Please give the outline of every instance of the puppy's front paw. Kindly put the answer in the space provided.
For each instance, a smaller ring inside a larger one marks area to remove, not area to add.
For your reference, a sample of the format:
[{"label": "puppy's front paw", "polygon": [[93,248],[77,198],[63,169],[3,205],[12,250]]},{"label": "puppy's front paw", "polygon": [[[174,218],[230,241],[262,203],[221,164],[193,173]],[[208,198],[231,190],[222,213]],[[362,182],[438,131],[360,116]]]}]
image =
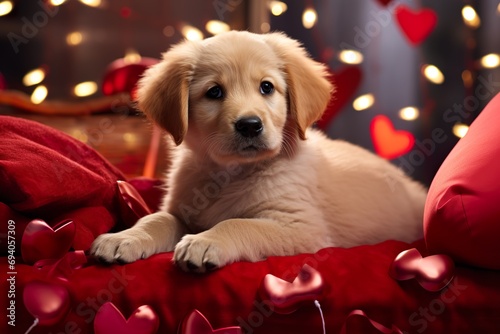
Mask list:
[{"label": "puppy's front paw", "polygon": [[232,262],[228,250],[223,247],[220,242],[201,233],[196,235],[185,235],[177,245],[176,245],[174,253],[174,262],[178,265],[185,271],[200,273],[214,270]]},{"label": "puppy's front paw", "polygon": [[128,263],[136,261],[136,260],[148,257],[154,253],[154,246],[153,239],[145,233],[138,233],[128,230],[112,234],[111,233],[100,235],[93,243],[90,252],[95,257],[104,262],[111,263],[115,262],[122,263]]}]

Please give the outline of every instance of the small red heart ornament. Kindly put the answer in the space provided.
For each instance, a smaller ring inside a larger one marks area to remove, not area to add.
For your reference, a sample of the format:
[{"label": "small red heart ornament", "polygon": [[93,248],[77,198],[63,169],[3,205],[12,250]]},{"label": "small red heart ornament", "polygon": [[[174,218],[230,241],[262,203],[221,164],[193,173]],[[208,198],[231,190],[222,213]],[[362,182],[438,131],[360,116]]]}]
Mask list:
[{"label": "small red heart ornament", "polygon": [[139,193],[134,186],[127,182],[119,180],[117,184],[120,195],[119,199],[120,201],[120,205],[124,220],[126,225],[130,227],[134,225],[137,220],[143,217],[152,213],[152,212],[142,197]]},{"label": "small red heart ornament", "polygon": [[405,35],[411,43],[415,45],[419,44],[426,39],[435,28],[437,21],[437,15],[433,10],[425,8],[419,11],[414,11],[410,8],[404,5],[399,5],[395,11],[396,18],[399,25]]},{"label": "small red heart ornament", "polygon": [[362,73],[359,67],[354,66],[350,66],[336,72],[331,73],[331,81],[335,86],[335,90],[329,103],[321,118],[316,122],[316,126],[323,131],[327,130],[328,127],[334,118],[338,115],[341,110],[351,99],[361,83],[362,77]]},{"label": "small red heart ornament", "polygon": [[180,328],[179,334],[242,334],[241,328],[238,326],[227,327],[214,330],[211,325],[209,321],[204,317],[202,313],[197,310],[193,310],[184,320]]},{"label": "small red heart ornament", "polygon": [[433,292],[438,291],[446,287],[454,278],[454,262],[449,256],[442,254],[428,256],[423,258],[417,249],[413,248],[402,252],[397,256],[391,265],[389,275],[396,280],[407,280],[415,278],[422,287],[427,290]]},{"label": "small red heart ornament", "polygon": [[153,334],[157,333],[159,326],[159,318],[155,311],[148,305],[144,305],[137,308],[127,320],[112,302],[107,302],[100,307],[94,319],[94,330],[95,334],[107,334],[111,333],[130,334]]},{"label": "small red heart ornament", "polygon": [[80,251],[70,252],[66,253],[61,259],[44,259],[36,262],[33,266],[39,270],[46,273],[47,277],[61,279],[67,282],[67,279],[74,271],[82,267],[87,262],[87,258],[84,251],[78,250]]},{"label": "small red heart ornament", "polygon": [[62,320],[69,310],[70,302],[69,294],[67,290],[64,286],[57,285],[40,281],[33,281],[26,284],[23,293],[23,299],[25,307],[32,316],[39,320],[39,325],[52,325]]},{"label": "small red heart ornament", "polygon": [[348,316],[341,330],[341,334],[359,333],[368,334],[372,333],[377,334],[377,333],[390,334],[401,334],[403,333],[399,328],[394,325],[390,328],[388,328],[378,322],[371,319],[368,316],[364,311],[360,310],[353,310]]},{"label": "small red heart ornament", "polygon": [[308,302],[312,302],[317,299],[322,295],[324,282],[320,273],[309,265],[305,264],[301,269],[292,283],[279,278],[271,274],[267,274],[262,281],[260,291],[261,298],[270,302],[274,311],[281,314],[288,314],[294,312],[303,304]]},{"label": "small red heart ornament", "polygon": [[21,242],[21,251],[24,262],[28,264],[33,264],[39,260],[48,259],[58,259],[63,257],[72,246],[76,231],[76,225],[70,220],[65,220],[57,224],[53,228],[43,221],[38,219],[36,219],[28,223],[23,234]]},{"label": "small red heart ornament", "polygon": [[414,135],[409,132],[395,129],[390,119],[383,115],[377,115],[372,119],[370,127],[370,132],[376,153],[382,157],[391,160],[407,153],[411,150],[415,141]]}]

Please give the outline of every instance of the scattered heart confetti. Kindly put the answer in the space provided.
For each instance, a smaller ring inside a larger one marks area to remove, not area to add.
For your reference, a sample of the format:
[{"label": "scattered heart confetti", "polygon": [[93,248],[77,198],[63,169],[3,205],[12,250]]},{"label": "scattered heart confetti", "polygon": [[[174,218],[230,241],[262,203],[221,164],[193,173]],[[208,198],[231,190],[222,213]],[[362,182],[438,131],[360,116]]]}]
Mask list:
[{"label": "scattered heart confetti", "polygon": [[377,115],[372,120],[370,127],[370,132],[376,153],[380,156],[389,160],[396,158],[409,152],[414,145],[415,139],[412,133],[400,130],[395,130],[393,125],[389,118],[383,115]]},{"label": "scattered heart confetti", "polygon": [[399,5],[395,11],[396,18],[399,25],[405,35],[411,43],[415,45],[419,44],[427,38],[435,28],[437,21],[437,15],[432,9],[423,9],[419,11],[414,11],[410,8],[404,5]]},{"label": "scattered heart confetti", "polygon": [[292,283],[291,283],[268,273],[264,278],[261,285],[260,292],[261,298],[270,302],[273,306],[275,312],[282,314],[286,314],[291,313],[298,309],[301,305],[308,302],[312,305],[315,300],[319,299],[323,291],[323,280],[321,275],[317,270],[306,264],[301,269]]},{"label": "scattered heart confetti", "polygon": [[422,287],[427,290],[433,292],[438,291],[446,287],[454,278],[454,261],[448,256],[443,254],[427,256],[428,257],[423,258],[417,249],[413,248],[402,252],[397,256],[391,265],[390,270],[390,276],[397,280],[407,280],[415,278]]},{"label": "scattered heart confetti", "polygon": [[94,330],[95,334],[107,334],[111,333],[130,334],[154,334],[158,331],[159,325],[159,318],[155,311],[148,305],[144,305],[137,308],[127,320],[112,302],[107,302],[100,307],[94,319]]},{"label": "scattered heart confetti", "polygon": [[28,264],[33,264],[39,260],[48,259],[59,259],[63,257],[72,246],[76,231],[76,225],[70,220],[66,220],[59,223],[53,228],[45,222],[41,220],[35,219],[30,222],[27,226],[22,237],[21,244],[21,251],[24,262]]},{"label": "scattered heart confetti", "polygon": [[198,310],[194,310],[185,318],[179,330],[179,334],[242,334],[241,328],[238,326],[227,327],[214,330],[209,322]]},{"label": "scattered heart confetti", "polygon": [[316,126],[323,131],[327,130],[328,127],[332,121],[338,114],[348,101],[349,102],[360,85],[362,78],[362,73],[359,67],[353,66],[348,66],[337,72],[332,73],[332,81],[335,86],[335,90],[333,94],[330,102],[322,116],[321,119],[316,122]]},{"label": "scattered heart confetti", "polygon": [[23,297],[24,305],[30,314],[38,320],[34,324],[47,325],[52,325],[61,321],[69,310],[70,302],[69,294],[67,290],[64,286],[38,281],[31,281],[24,286]]},{"label": "scattered heart confetti", "polygon": [[403,333],[399,328],[392,324],[392,328],[388,328],[378,322],[373,320],[369,318],[365,312],[361,310],[353,310],[348,316],[341,330],[341,334],[359,333],[368,334],[372,333],[395,334],[401,334]]}]

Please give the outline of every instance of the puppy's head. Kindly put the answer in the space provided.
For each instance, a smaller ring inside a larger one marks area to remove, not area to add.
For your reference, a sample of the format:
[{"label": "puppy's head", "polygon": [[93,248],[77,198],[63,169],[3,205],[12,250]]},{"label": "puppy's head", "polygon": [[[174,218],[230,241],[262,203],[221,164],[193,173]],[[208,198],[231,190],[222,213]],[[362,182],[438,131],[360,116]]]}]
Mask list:
[{"label": "puppy's head", "polygon": [[175,46],[163,55],[163,61],[147,70],[139,83],[138,98],[138,107],[169,133],[177,144],[185,141],[190,148],[210,157],[215,163],[223,164],[233,161],[242,163],[256,161],[277,155],[297,138],[305,139],[305,130],[321,116],[329,100],[332,88],[324,66],[312,60],[298,42],[278,33],[262,35],[233,31],[197,42],[187,41]]}]

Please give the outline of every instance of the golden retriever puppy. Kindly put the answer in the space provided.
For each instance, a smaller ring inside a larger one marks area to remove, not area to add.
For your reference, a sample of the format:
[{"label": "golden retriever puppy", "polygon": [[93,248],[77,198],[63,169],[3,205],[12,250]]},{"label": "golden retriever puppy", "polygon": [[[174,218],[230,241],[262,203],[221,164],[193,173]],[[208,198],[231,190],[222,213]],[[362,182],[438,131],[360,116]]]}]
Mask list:
[{"label": "golden retriever puppy", "polygon": [[174,251],[174,260],[184,271],[205,272],[239,260],[258,261],[270,256],[315,252],[322,248],[332,246],[347,247],[380,242],[387,239],[412,241],[421,237],[425,189],[387,161],[361,148],[345,142],[331,140],[310,126],[320,118],[329,101],[332,90],[324,65],[312,60],[298,42],[278,33],[260,35],[233,31],[200,41],[185,41],[173,47],[163,55],[163,61],[148,70],[140,82],[138,93],[138,106],[155,122],[169,133],[176,145],[173,164],[167,178],[168,192],[159,211],[142,218],[130,229],[114,234],[103,234],[95,240],[90,253],[107,262],[131,262],[161,252]]}]

